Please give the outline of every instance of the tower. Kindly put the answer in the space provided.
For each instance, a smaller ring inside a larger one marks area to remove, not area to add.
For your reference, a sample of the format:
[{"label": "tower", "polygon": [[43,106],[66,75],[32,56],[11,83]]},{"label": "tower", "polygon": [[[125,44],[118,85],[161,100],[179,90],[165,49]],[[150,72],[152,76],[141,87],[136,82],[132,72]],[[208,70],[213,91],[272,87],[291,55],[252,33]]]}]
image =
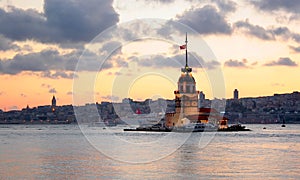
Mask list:
[{"label": "tower", "polygon": [[239,92],[236,88],[233,93],[234,99],[234,100],[238,100],[239,98]]},{"label": "tower", "polygon": [[56,107],[56,99],[54,95],[53,94],[52,103],[51,101],[51,106],[52,112],[54,112]]},{"label": "tower", "polygon": [[227,126],[227,119],[222,117],[218,111],[212,108],[198,108],[198,98],[200,93],[200,100],[205,101],[205,97],[204,93],[196,90],[196,82],[192,74],[192,68],[188,67],[187,39],[186,35],[185,45],[180,46],[180,49],[186,49],[186,62],[185,67],[181,69],[181,75],[178,80],[178,90],[174,91],[175,99],[175,112],[165,113],[165,126],[169,128],[185,127],[185,125],[196,123],[211,123],[216,125],[221,123],[223,128]]},{"label": "tower", "polygon": [[196,83],[194,78],[192,75],[192,69],[188,65],[187,40],[187,34],[186,36],[185,45],[181,46],[180,49],[185,49],[186,51],[186,62],[185,67],[181,69],[181,76],[179,77],[178,84],[178,90],[174,91],[175,99],[175,113],[182,114],[182,116],[192,115],[193,114],[197,114],[198,112],[198,99],[199,91],[196,90]]}]

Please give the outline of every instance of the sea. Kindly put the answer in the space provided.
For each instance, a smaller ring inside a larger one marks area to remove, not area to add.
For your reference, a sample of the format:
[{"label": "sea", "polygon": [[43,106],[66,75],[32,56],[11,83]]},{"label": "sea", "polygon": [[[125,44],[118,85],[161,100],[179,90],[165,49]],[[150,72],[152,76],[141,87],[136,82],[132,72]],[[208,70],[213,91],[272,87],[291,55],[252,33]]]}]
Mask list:
[{"label": "sea", "polygon": [[123,132],[124,126],[104,127],[68,124],[69,125],[0,125],[0,179],[300,179],[300,124],[287,124],[285,128],[278,124],[267,125],[263,124],[249,124],[245,126],[253,131],[245,132],[208,132],[186,133],[150,132]]}]

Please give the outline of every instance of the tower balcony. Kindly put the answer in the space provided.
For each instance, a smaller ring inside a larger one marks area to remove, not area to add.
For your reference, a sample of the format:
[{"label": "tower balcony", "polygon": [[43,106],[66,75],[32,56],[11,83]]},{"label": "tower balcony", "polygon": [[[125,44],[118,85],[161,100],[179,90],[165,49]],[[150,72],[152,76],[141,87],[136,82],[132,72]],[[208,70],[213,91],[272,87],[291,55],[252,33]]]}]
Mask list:
[{"label": "tower balcony", "polygon": [[181,68],[181,72],[185,73],[189,73],[192,72],[192,68],[191,68],[187,66],[183,68]]}]

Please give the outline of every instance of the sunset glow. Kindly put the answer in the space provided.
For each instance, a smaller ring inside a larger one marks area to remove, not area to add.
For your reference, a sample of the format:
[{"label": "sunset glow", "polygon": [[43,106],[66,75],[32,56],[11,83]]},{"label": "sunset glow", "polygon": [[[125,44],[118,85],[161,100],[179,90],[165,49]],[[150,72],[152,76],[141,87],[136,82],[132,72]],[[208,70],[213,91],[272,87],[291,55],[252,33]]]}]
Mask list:
[{"label": "sunset glow", "polygon": [[[73,80],[82,76],[88,76],[95,81],[90,93],[94,95],[94,102],[109,101],[120,101],[124,98],[129,97],[138,100],[163,98],[170,99],[174,98],[173,92],[177,87],[177,82],[184,59],[185,53],[178,48],[185,41],[185,33],[180,28],[172,26],[172,22],[181,23],[193,29],[198,34],[189,34],[188,50],[200,64],[193,66],[193,59],[191,65],[197,84],[197,89],[204,92],[208,99],[223,98],[213,93],[208,73],[220,67],[220,76],[224,77],[226,98],[232,98],[234,89],[238,89],[241,97],[252,97],[273,95],[275,93],[289,93],[300,90],[300,82],[298,78],[300,74],[300,15],[296,8],[300,6],[297,1],[294,7],[270,1],[233,1],[229,0],[185,1],[143,1],[94,1],[88,3],[81,1],[67,1],[30,0],[25,3],[21,0],[0,1],[0,80],[1,84],[0,93],[0,109],[5,110],[22,109],[28,105],[32,107],[49,104],[53,95],[57,96],[57,105],[73,104]],[[129,21],[139,19],[143,22],[143,18],[158,18],[171,23],[165,24],[156,32],[142,23],[126,29],[121,25]],[[158,38],[135,39],[138,31]],[[122,27],[115,33],[110,33],[106,30],[113,26]],[[81,57],[85,62],[75,74],[77,63]],[[99,67],[98,60],[105,57],[106,62]],[[171,36],[173,41],[164,40],[163,36]],[[100,36],[104,32],[111,36]],[[137,29],[134,33],[128,29]],[[83,104],[92,102],[79,102]],[[94,42],[98,38],[99,42]]]}]

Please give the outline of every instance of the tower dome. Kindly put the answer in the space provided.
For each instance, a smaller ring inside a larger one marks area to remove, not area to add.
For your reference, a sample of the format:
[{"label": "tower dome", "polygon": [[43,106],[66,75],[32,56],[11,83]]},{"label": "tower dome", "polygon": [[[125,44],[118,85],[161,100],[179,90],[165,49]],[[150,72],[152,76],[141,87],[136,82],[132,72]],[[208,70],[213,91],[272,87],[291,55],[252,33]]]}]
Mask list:
[{"label": "tower dome", "polygon": [[181,74],[180,79],[179,77],[178,83],[188,82],[189,83],[195,83],[195,80],[191,73],[183,73],[185,74]]},{"label": "tower dome", "polygon": [[182,73],[178,81],[178,89],[179,93],[195,93],[196,91],[196,83],[194,78],[191,73]]}]

